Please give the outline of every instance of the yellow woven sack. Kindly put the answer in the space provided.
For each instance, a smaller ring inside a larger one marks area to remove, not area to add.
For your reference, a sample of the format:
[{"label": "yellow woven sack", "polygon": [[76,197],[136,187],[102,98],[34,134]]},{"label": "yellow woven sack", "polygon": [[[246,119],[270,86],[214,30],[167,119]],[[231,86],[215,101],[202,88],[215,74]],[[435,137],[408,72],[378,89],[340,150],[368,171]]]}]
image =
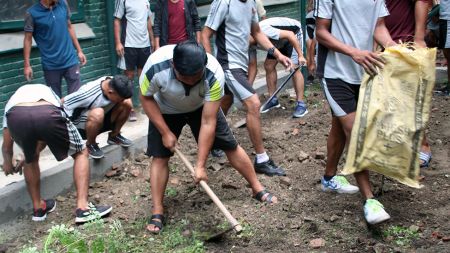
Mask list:
[{"label": "yellow woven sack", "polygon": [[435,69],[436,49],[418,48],[414,50],[404,44],[386,49],[381,55],[386,61],[384,68],[375,76],[364,75],[361,86],[357,110],[346,161],[342,174],[350,174],[364,170],[372,170],[412,187],[418,188],[422,187],[417,180],[419,173],[419,152],[426,125],[428,121],[435,78]]}]

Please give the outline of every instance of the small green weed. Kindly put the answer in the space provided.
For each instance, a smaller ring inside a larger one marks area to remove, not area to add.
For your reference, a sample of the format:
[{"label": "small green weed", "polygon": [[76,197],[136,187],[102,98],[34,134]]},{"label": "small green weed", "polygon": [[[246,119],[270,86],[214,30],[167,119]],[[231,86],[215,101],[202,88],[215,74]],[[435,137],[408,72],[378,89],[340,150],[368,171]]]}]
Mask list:
[{"label": "small green weed", "polygon": [[169,187],[167,187],[165,192],[168,197],[173,197],[177,196],[177,190],[175,188]]},{"label": "small green weed", "polygon": [[384,237],[392,237],[396,245],[401,246],[408,246],[411,242],[413,240],[418,238],[419,237],[419,233],[417,231],[413,231],[408,228],[407,228],[400,226],[392,226],[383,232]]},{"label": "small green weed", "polygon": [[176,173],[177,171],[177,166],[173,164],[169,164],[169,169],[170,173]]},{"label": "small green weed", "polygon": [[242,229],[241,233],[236,236],[239,238],[252,238],[255,234],[255,229],[248,223],[244,221],[241,221],[240,223],[243,229]]}]

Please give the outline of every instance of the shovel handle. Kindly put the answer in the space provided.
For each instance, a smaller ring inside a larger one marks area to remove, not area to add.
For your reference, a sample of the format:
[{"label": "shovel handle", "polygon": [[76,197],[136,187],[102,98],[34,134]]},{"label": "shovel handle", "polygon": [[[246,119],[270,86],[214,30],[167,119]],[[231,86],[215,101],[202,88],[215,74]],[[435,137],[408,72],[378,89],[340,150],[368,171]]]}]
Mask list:
[{"label": "shovel handle", "polygon": [[[201,180],[199,183],[200,185],[205,191],[211,199],[216,205],[219,209],[224,215],[237,233],[239,233],[242,231],[242,227],[239,223],[231,214],[215,194],[208,185],[205,181]],[[175,152],[180,158],[193,175],[194,174],[195,174],[194,168],[191,163],[185,156],[178,148],[175,148]]]}]

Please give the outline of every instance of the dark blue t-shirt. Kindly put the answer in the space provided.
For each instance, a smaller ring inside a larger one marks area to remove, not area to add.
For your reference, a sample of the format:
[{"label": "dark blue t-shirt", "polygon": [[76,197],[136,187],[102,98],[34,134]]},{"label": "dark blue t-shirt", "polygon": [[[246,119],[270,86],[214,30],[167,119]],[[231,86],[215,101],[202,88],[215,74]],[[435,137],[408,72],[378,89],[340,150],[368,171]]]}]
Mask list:
[{"label": "dark blue t-shirt", "polygon": [[70,17],[70,12],[66,3],[64,0],[60,0],[51,8],[47,8],[40,3],[35,4],[30,8],[26,12],[24,32],[33,32],[33,37],[41,53],[41,62],[44,70],[58,70],[70,67],[79,63],[76,52],[68,30],[68,21]]}]

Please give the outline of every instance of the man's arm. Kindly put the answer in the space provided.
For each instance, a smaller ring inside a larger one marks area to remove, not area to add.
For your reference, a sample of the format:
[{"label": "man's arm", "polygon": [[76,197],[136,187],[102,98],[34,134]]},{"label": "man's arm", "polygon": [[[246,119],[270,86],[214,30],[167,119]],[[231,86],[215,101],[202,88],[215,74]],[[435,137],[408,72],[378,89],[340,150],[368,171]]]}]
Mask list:
[{"label": "man's arm", "polygon": [[119,57],[120,55],[120,57],[124,55],[124,48],[122,44],[120,39],[121,25],[120,26],[121,19],[117,18],[114,18],[114,36],[116,48],[116,52]]},{"label": "man's arm", "polygon": [[[261,30],[259,25],[257,22],[253,22],[251,26],[251,35],[259,45],[263,48],[267,50],[275,46],[273,46],[273,45],[267,37]],[[282,54],[279,50],[275,48],[275,50],[273,56],[288,69],[290,69],[293,65],[291,60],[287,57]]]},{"label": "man's arm", "polygon": [[426,47],[425,38],[427,17],[428,15],[428,9],[430,2],[431,1],[422,1],[416,0],[415,5],[415,32],[414,41],[418,46],[422,47]]},{"label": "man's arm", "polygon": [[213,35],[216,32],[209,27],[205,26],[204,27],[201,34],[202,38],[202,44],[206,51],[208,53],[212,54],[212,50],[211,46],[210,39]]},{"label": "man's arm", "polygon": [[302,65],[306,64],[306,60],[303,54],[303,52],[299,42],[296,35],[291,31],[285,30],[280,30],[280,34],[279,35],[280,39],[284,39],[288,40],[291,45],[293,46],[297,53],[298,54],[299,62]]},{"label": "man's arm", "polygon": [[74,46],[75,46],[76,49],[78,54],[78,57],[82,66],[86,64],[87,62],[87,60],[81,48],[72,25],[69,19],[68,22],[68,30]]},{"label": "man's arm", "polygon": [[389,46],[392,46],[397,44],[393,41],[387,28],[385,25],[384,18],[382,17],[380,18],[378,18],[374,33],[374,38],[377,43],[385,48]]},{"label": "man's arm", "polygon": [[25,32],[24,41],[24,66],[24,75],[27,81],[31,81],[33,77],[33,72],[32,68],[30,64],[30,55],[32,44],[32,32]]},{"label": "man's arm", "polygon": [[206,167],[206,163],[208,155],[212,147],[214,140],[215,136],[215,132],[217,121],[217,114],[220,107],[220,99],[219,101],[209,102],[205,102],[202,113],[201,125],[198,142],[198,154],[197,161],[195,169],[195,180],[197,183],[201,180],[207,180]]},{"label": "man's arm", "polygon": [[4,128],[3,131],[3,142],[2,146],[3,164],[3,169],[5,176],[9,175],[14,173],[13,158],[13,143],[14,143],[9,132],[9,128]]},{"label": "man's arm", "polygon": [[315,56],[316,40],[314,39],[309,39],[307,42],[307,65],[308,70],[311,75],[315,75],[316,69]]},{"label": "man's arm", "polygon": [[372,75],[377,73],[376,66],[383,68],[383,62],[381,58],[375,53],[370,51],[362,50],[352,47],[342,42],[337,39],[331,34],[329,30],[331,25],[331,19],[327,19],[316,17],[316,33],[317,41],[324,46],[336,52],[344,54],[350,56],[353,60],[364,68],[366,72]]},{"label": "man's arm", "polygon": [[154,51],[155,43],[155,39],[154,37],[152,25],[151,18],[149,17],[148,19],[147,26],[149,37],[151,45],[152,50]]},{"label": "man's arm", "polygon": [[173,152],[177,144],[177,140],[175,136],[167,125],[162,115],[159,107],[157,103],[152,96],[143,96],[141,93],[139,96],[142,107],[149,119],[158,130],[162,137],[163,144],[165,147]]}]

